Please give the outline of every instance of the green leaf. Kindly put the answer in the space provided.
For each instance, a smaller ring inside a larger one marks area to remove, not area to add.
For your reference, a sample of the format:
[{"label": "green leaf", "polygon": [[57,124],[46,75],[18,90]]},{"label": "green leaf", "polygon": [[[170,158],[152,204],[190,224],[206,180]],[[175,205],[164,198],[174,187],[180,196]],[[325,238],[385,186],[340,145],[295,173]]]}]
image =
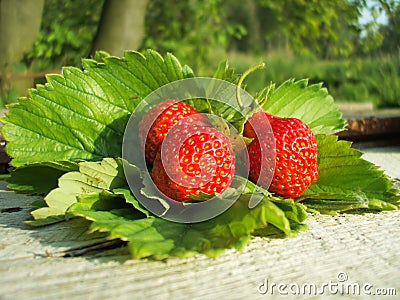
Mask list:
[{"label": "green leaf", "polygon": [[[292,236],[297,234],[298,230],[303,230],[303,223],[307,217],[306,208],[301,204],[296,202],[291,199],[285,199],[279,196],[277,196],[248,180],[244,181],[246,185],[243,191],[241,198],[247,198],[250,207],[252,207],[260,201],[266,201],[270,202],[267,217],[267,221],[283,234]],[[267,231],[263,230],[258,230],[258,236],[261,232],[268,233],[269,229]]]},{"label": "green leaf", "polygon": [[93,59],[98,62],[103,63],[104,63],[106,58],[110,56],[110,54],[105,51],[96,51],[94,56]]},{"label": "green leaf", "polygon": [[[237,77],[235,74],[234,70],[229,64],[227,60],[220,63],[213,76],[214,80],[210,81],[209,85],[205,89],[205,99],[189,99],[187,102],[196,108],[199,112],[207,113],[218,116],[228,122],[240,133],[242,133],[244,124],[246,121],[247,116],[251,115],[258,108],[258,104],[253,97],[242,89],[238,88],[237,83]],[[241,100],[240,104],[237,96],[238,90],[239,90]]]},{"label": "green leaf", "polygon": [[213,76],[213,78],[219,79],[234,83],[236,80],[236,78],[234,70],[229,64],[227,60],[226,60],[219,63],[218,67]]},{"label": "green leaf", "polygon": [[126,202],[131,204],[135,209],[141,212],[147,217],[151,215],[140,203],[134,196],[131,191],[129,187],[124,187],[120,188],[117,188],[112,191],[115,195],[118,195],[123,196]]},{"label": "green leaf", "polygon": [[[252,235],[255,236],[265,237],[272,238],[283,238],[286,236],[285,235],[281,230],[276,227],[272,225],[264,227],[258,228],[254,231]],[[294,222],[290,222],[291,234],[291,236],[297,236],[297,234],[301,231],[306,231],[308,228],[306,224]]]},{"label": "green leaf", "polygon": [[[263,201],[267,211],[265,216],[268,223],[272,224],[287,235],[291,235],[295,232],[291,231],[289,219],[300,223],[304,221],[306,217],[306,214],[303,205],[275,196],[272,194],[244,178],[236,175],[230,187],[220,194],[214,194],[216,199],[220,199],[222,207],[226,207],[225,201],[230,201],[230,199],[239,199],[242,201],[247,201],[250,208]],[[143,186],[140,191],[146,198],[158,201],[159,205],[152,208],[158,211],[156,215],[163,216],[167,216],[170,209],[169,203],[162,198],[162,197],[154,187],[152,180],[148,177],[144,177],[143,182]],[[201,195],[196,197],[192,197],[192,202],[204,200],[211,196]],[[252,204],[253,199],[256,199],[256,203]],[[216,206],[215,209],[219,209],[221,208]]]},{"label": "green leaf", "polygon": [[303,222],[307,219],[306,207],[300,203],[296,202],[292,199],[285,199],[278,197],[273,197],[275,198],[271,199],[275,204],[278,207],[284,212],[286,217],[294,223],[298,223],[299,224]]},{"label": "green leaf", "polygon": [[184,70],[177,59],[169,53],[163,58],[156,51],[148,50],[143,54],[132,51],[125,52],[125,58],[119,58],[102,54],[96,57],[103,62],[87,59],[83,61],[84,71],[71,67],[64,67],[61,75],[47,75],[47,85],[40,85],[29,91],[29,98],[22,99],[16,104],[10,106],[10,111],[1,121],[6,125],[0,130],[8,143],[6,147],[7,152],[12,158],[11,164],[16,167],[28,164],[46,161],[100,160],[105,157],[121,157],[122,140],[125,127],[132,111],[143,98],[156,89],[170,82],[194,75],[187,66]]},{"label": "green leaf", "polygon": [[[250,194],[236,201],[225,213],[207,221],[191,224],[178,223],[159,218],[152,217],[137,219],[126,211],[121,212],[117,206],[115,211],[109,207],[105,208],[92,201],[96,199],[91,195],[89,201],[86,196],[79,198],[79,202],[71,206],[68,212],[76,216],[80,216],[93,221],[90,229],[99,231],[110,232],[110,238],[119,238],[128,242],[128,246],[135,258],[140,258],[152,256],[157,259],[162,259],[170,255],[180,257],[198,253],[202,253],[211,257],[215,257],[226,249],[232,248],[241,249],[246,245],[250,238],[250,234],[257,228],[264,227],[271,219],[283,217],[282,215],[271,217],[275,214],[276,206],[270,201],[265,199],[254,208],[250,209],[247,204]],[[109,193],[102,196],[115,197]]]},{"label": "green leaf", "polygon": [[272,114],[282,117],[291,117],[298,118],[308,124],[315,134],[332,134],[344,130],[346,123],[333,99],[325,88],[322,88],[322,84],[316,84],[308,85],[308,80],[304,79],[299,81],[289,80],[285,82],[276,89],[274,84],[261,91],[257,97],[259,102],[266,100],[263,105],[263,109]]},{"label": "green leaf", "polygon": [[5,179],[8,183],[8,188],[15,190],[17,192],[31,194],[46,194],[58,186],[58,178],[66,172],[78,170],[78,164],[74,162],[62,161],[57,162],[43,162],[31,164],[12,169],[9,177]]},{"label": "green leaf", "polygon": [[317,135],[319,176],[318,180],[307,189],[298,200],[307,206],[307,208],[325,213],[331,213],[347,211],[357,209],[390,210],[397,209],[400,203],[400,198],[399,191],[393,188],[393,182],[376,166],[372,163],[361,158],[362,153],[355,149],[351,148],[351,143],[346,141],[338,141],[336,136]]},{"label": "green leaf", "polygon": [[77,197],[89,193],[100,192],[104,190],[111,190],[126,186],[126,183],[121,159],[104,158],[101,162],[81,162],[78,166],[80,171],[75,171],[69,172],[61,176],[58,184],[58,188],[52,190],[44,199],[47,205],[46,207],[41,207],[31,212],[33,219],[25,222],[34,226],[41,226],[65,220],[65,215],[66,211],[71,205],[77,201]]},{"label": "green leaf", "polygon": [[68,214],[76,209],[83,210],[106,211],[110,212],[115,215],[123,217],[130,220],[145,218],[147,213],[146,214],[141,211],[135,209],[131,203],[126,202],[126,198],[122,194],[118,194],[103,190],[103,191],[85,194],[78,196],[78,202],[71,206],[71,208],[67,210]]}]

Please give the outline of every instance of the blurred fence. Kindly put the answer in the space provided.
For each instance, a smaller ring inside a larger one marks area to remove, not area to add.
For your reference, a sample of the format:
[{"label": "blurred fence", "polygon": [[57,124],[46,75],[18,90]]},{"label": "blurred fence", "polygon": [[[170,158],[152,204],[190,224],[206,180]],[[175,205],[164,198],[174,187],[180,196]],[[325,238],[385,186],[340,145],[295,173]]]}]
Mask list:
[{"label": "blurred fence", "polygon": [[45,83],[46,79],[45,78],[47,74],[60,74],[62,70],[45,70],[47,71],[33,72],[28,72],[10,73],[0,76],[0,107],[3,107],[7,104],[11,103],[16,102],[19,97],[23,96],[27,96],[28,89],[33,88],[38,83]]},{"label": "blurred fence", "polygon": [[59,74],[62,72],[59,70],[46,70],[48,71],[34,72],[14,73],[7,74],[2,76],[0,76],[0,82],[10,82],[22,80],[31,80],[32,82],[32,88],[36,79],[44,78],[48,74]]}]

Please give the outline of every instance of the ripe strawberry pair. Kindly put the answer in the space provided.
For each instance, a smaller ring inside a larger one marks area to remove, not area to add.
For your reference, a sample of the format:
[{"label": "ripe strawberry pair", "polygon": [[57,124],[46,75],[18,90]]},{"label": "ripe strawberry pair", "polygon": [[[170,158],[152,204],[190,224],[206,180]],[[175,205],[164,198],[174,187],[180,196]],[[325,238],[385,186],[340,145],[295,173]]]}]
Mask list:
[{"label": "ripe strawberry pair", "polygon": [[[142,119],[139,125],[140,140],[144,143],[145,160],[152,166],[151,176],[158,189],[167,196],[178,201],[185,201],[190,199],[191,195],[221,193],[231,184],[235,171],[235,156],[229,139],[221,132],[211,127],[207,119],[191,106],[181,101],[167,99],[150,110]],[[315,138],[309,127],[298,119],[290,118],[279,118],[263,112],[257,112],[245,125],[244,136],[254,139],[248,146],[249,164],[249,179],[277,194],[286,198],[297,198],[318,177],[317,156],[317,150]],[[265,133],[265,120],[271,124],[273,135]]]}]

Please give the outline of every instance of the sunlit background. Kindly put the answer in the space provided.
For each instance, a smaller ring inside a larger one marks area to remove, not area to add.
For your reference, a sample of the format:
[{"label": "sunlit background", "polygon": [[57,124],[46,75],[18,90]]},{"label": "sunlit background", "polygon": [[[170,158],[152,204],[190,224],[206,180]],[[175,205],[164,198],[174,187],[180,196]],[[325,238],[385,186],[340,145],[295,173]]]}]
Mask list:
[{"label": "sunlit background", "polygon": [[[44,74],[48,72],[59,72],[63,65],[81,66],[81,58],[90,57],[97,51],[104,50],[113,55],[122,56],[124,50],[140,50],[151,48],[163,53],[171,52],[184,64],[190,65],[198,76],[211,76],[221,60],[227,59],[239,74],[254,63],[266,62],[268,68],[248,76],[248,90],[253,93],[272,81],[278,84],[290,78],[308,78],[312,83],[322,82],[338,102],[371,102],[376,107],[400,107],[400,1],[360,0],[288,0],[284,1],[270,0],[212,0],[208,1],[198,0],[113,0],[46,0],[22,1],[2,0],[1,5],[0,47],[1,105],[13,102],[20,96],[24,96],[28,87],[45,82]],[[33,35],[31,44],[22,49],[15,40],[25,39],[22,30],[32,30],[28,35]],[[30,22],[39,23],[36,33]],[[20,6],[19,2],[27,2],[26,6]],[[13,20],[10,12],[16,10]],[[10,21],[16,30],[10,28]]]}]

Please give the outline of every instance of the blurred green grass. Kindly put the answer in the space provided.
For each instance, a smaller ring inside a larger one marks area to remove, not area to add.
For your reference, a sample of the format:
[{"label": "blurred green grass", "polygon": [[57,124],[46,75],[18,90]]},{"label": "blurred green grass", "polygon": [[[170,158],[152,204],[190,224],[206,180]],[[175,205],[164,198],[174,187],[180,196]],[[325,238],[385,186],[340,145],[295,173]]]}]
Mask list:
[{"label": "blurred green grass", "polygon": [[[267,56],[258,56],[232,52],[228,54],[228,59],[230,63],[235,69],[236,73],[241,73],[252,65],[262,62],[266,62],[266,69],[255,72],[249,75],[245,82],[250,93],[254,93],[260,90],[267,85],[270,81],[277,83],[278,85],[291,78],[299,79],[308,78],[310,83],[318,83],[322,82],[336,101],[345,102],[371,102],[378,108],[400,107],[400,57],[391,57],[391,56],[368,58],[360,58],[337,60],[320,60],[312,56],[295,56],[288,54],[275,53]],[[208,75],[212,74],[211,68],[213,64],[208,64],[208,66],[199,72]],[[216,57],[213,61],[217,61]]]}]

